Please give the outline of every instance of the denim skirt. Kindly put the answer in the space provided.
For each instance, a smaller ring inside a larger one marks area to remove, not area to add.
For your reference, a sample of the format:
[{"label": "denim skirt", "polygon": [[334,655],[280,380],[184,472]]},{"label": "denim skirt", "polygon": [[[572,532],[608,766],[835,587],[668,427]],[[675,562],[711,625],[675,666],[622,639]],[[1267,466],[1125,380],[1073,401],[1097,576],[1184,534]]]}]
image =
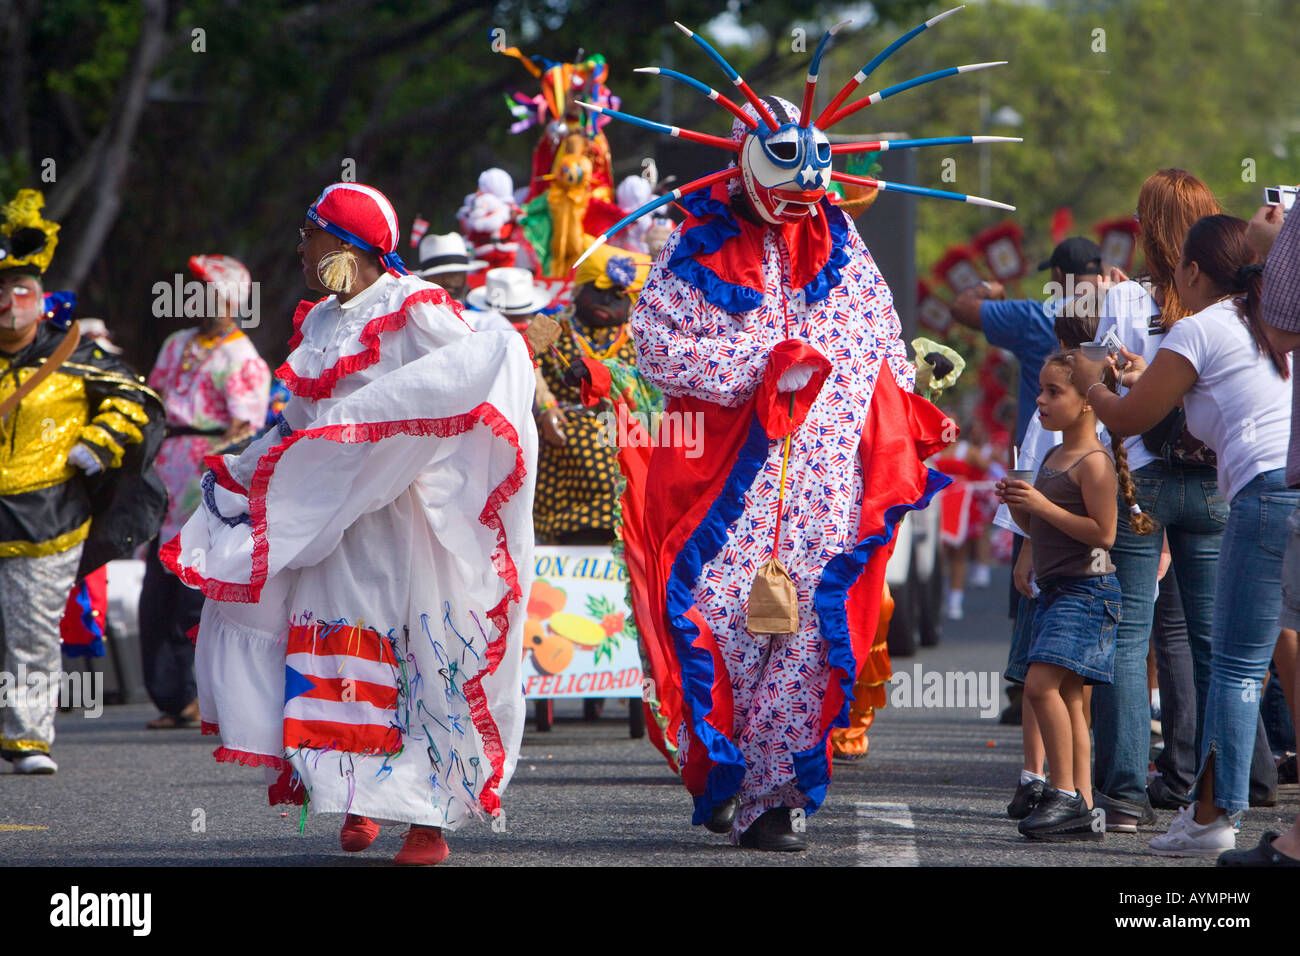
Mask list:
[{"label": "denim skirt", "polygon": [[1082,676],[1087,684],[1112,683],[1113,679],[1117,630],[1121,614],[1121,589],[1115,574],[1081,577],[1057,576],[1040,581],[1028,661],[1057,665]]}]

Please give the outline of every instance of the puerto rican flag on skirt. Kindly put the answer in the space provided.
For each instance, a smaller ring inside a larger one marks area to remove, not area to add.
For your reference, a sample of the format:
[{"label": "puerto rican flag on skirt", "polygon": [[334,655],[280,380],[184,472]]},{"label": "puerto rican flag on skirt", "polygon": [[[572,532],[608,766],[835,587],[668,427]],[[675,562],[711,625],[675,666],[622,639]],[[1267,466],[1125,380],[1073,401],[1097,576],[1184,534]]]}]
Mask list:
[{"label": "puerto rican flag on skirt", "polygon": [[394,754],[402,748],[402,735],[398,724],[399,666],[391,641],[376,630],[352,625],[317,623],[290,627],[285,668],[284,744],[287,751],[309,748],[365,754]]}]

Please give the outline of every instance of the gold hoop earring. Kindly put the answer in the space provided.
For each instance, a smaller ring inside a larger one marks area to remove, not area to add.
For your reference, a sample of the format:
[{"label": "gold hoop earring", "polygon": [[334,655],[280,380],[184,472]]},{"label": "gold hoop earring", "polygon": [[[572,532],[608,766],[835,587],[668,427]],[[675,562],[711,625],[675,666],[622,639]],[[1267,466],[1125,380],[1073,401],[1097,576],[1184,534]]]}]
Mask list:
[{"label": "gold hoop earring", "polygon": [[318,262],[317,271],[318,277],[326,288],[335,293],[348,293],[357,279],[358,263],[356,255],[349,249],[342,249],[325,254]]}]

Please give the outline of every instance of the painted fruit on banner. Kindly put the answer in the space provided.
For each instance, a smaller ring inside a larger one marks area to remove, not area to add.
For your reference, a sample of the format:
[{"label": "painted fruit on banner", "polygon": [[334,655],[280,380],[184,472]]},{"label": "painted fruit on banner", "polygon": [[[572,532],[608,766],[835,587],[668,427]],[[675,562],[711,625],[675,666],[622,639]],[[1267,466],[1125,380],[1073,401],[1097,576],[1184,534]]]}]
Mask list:
[{"label": "painted fruit on banner", "polygon": [[524,640],[525,669],[524,688],[529,698],[586,697],[635,697],[641,695],[641,665],[636,632],[627,602],[627,571],[608,547],[591,546],[575,547],[538,545],[534,555],[534,579],[528,598]]}]

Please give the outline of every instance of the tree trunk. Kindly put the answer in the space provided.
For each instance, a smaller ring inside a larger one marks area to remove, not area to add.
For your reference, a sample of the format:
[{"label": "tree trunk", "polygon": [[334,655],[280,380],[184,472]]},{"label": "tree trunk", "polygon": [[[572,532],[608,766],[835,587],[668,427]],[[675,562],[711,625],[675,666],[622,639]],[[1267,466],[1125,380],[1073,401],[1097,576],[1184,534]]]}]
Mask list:
[{"label": "tree trunk", "polygon": [[83,283],[114,226],[121,208],[121,190],[129,164],[131,147],[147,104],[147,95],[153,72],[166,48],[167,0],[142,0],[143,14],[139,40],[121,85],[117,102],[107,128],[109,132],[97,178],[86,194],[89,215],[76,231],[71,255],[65,261],[67,266],[60,270],[65,285],[75,289]]},{"label": "tree trunk", "polygon": [[23,165],[31,164],[30,132],[27,120],[26,93],[27,50],[31,16],[31,3],[27,0],[0,0],[0,128],[4,129],[8,151]]}]

